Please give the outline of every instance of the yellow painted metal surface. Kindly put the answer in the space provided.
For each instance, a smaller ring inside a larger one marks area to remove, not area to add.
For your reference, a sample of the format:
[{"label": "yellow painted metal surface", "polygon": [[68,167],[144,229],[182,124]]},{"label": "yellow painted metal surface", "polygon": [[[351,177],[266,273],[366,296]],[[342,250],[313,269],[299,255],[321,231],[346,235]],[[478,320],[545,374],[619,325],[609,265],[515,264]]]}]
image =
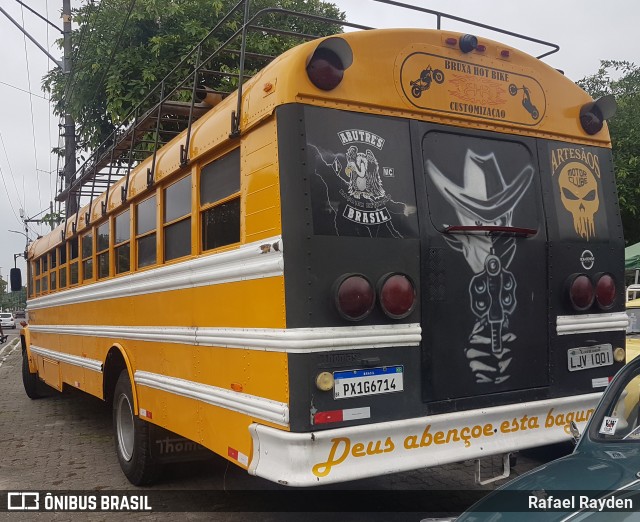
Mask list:
[{"label": "yellow painted metal surface", "polygon": [[45,382],[50,386],[60,391],[62,390],[62,383],[60,370],[59,363],[56,361],[41,357],[39,357],[39,366],[42,370],[40,374]]},{"label": "yellow painted metal surface", "polygon": [[245,242],[252,242],[282,234],[281,218],[277,133],[275,118],[271,119],[255,129],[244,137],[242,141],[241,167],[242,177],[242,197],[243,207],[242,218],[244,220]]},{"label": "yellow painted metal surface", "polygon": [[[284,301],[284,277],[270,277],[163,292],[52,307],[30,311],[30,323],[52,325],[99,325],[219,327],[242,328],[285,328]],[[37,334],[31,331],[32,343],[37,344],[33,339]]]}]

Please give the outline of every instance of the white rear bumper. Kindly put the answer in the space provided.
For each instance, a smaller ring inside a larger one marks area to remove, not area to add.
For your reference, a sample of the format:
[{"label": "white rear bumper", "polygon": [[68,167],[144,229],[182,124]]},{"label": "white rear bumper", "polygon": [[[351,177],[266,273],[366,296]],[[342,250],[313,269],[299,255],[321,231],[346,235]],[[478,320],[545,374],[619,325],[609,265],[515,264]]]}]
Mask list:
[{"label": "white rear bumper", "polygon": [[276,429],[255,423],[249,427],[253,441],[253,453],[249,468],[249,473],[283,484],[294,486],[309,486],[339,482],[440,465],[569,440],[568,425],[573,419],[582,430],[592,414],[602,394],[594,393],[585,395],[514,404],[468,411],[305,433],[294,433]]}]

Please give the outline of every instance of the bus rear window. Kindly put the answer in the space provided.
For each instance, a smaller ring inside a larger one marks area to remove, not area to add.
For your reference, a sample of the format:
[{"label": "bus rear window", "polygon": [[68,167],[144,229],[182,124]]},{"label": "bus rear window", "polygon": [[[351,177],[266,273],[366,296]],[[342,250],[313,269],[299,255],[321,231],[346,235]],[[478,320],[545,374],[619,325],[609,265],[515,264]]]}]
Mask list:
[{"label": "bus rear window", "polygon": [[533,180],[536,169],[535,157],[526,145],[514,141],[457,134],[446,132],[430,131],[423,138],[423,157],[431,221],[434,227],[441,232],[457,229],[473,231],[474,227],[501,227],[534,231],[538,229],[538,214]]}]

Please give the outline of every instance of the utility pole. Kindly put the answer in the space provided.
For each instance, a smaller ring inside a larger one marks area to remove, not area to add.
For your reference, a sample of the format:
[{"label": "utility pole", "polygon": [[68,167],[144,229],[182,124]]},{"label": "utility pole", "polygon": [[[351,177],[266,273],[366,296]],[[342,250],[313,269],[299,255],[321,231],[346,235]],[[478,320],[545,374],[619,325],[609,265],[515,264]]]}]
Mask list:
[{"label": "utility pole", "polygon": [[[73,118],[68,111],[68,107],[65,107],[64,126],[65,154],[64,174],[65,188],[70,185],[74,177],[76,169],[76,156],[75,123]],[[63,22],[63,72],[66,76],[65,103],[68,103],[68,98],[71,78],[72,56],[72,47],[71,34],[72,30],[71,15],[71,0],[63,0],[63,8],[62,12]],[[75,194],[69,193],[66,204],[66,217],[76,213],[78,209],[78,202]]]},{"label": "utility pole", "polygon": [[[65,104],[69,93],[72,65],[72,43],[71,39],[72,33],[71,0],[63,0],[62,14],[63,18],[63,26],[62,30],[40,15],[30,7],[19,0],[17,2],[63,34],[63,49],[64,53],[62,63],[51,55],[46,48],[41,45],[15,20],[8,14],[6,10],[0,7],[0,13],[6,17],[52,61],[61,68],[67,79],[65,95]],[[63,135],[65,142],[65,163],[63,172],[65,183],[65,188],[69,186],[75,174],[76,168],[76,148],[75,123],[73,118],[67,111],[65,106],[64,130]],[[75,195],[70,194],[66,208],[66,216],[72,215],[77,212],[78,202]]]}]

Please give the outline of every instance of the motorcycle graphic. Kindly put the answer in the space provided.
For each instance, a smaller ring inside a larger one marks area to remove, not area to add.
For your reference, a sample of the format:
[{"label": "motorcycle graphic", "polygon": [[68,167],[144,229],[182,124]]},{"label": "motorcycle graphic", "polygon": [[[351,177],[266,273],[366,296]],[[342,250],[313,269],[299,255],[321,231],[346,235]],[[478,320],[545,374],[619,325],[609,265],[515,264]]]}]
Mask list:
[{"label": "motorcycle graphic", "polygon": [[530,90],[524,85],[520,88],[513,84],[509,84],[509,92],[512,96],[516,96],[519,90],[523,91],[523,95],[522,104],[525,109],[529,112],[534,120],[538,118],[539,112],[536,106],[532,103],[530,94]]},{"label": "motorcycle graphic", "polygon": [[438,84],[442,84],[444,81],[444,73],[438,69],[433,69],[430,65],[421,72],[419,79],[410,81],[412,95],[416,98],[420,97],[423,91],[428,90],[430,87],[433,80]]}]

